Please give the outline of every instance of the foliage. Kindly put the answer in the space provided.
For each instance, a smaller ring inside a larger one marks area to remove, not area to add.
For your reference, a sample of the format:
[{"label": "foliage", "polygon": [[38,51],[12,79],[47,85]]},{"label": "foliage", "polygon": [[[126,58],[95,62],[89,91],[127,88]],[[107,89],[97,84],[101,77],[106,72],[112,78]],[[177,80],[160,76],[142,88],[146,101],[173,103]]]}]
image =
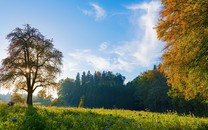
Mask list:
[{"label": "foliage", "polygon": [[[140,129],[144,130],[173,129],[182,129],[186,130],[195,129],[208,129],[208,118],[196,118],[191,115],[187,116],[179,116],[175,113],[170,112],[165,114],[161,114],[141,111],[117,110],[117,109],[112,110],[102,109],[94,109],[72,108],[66,108],[44,107],[28,107],[16,105],[13,107],[9,107],[5,104],[0,104],[0,129],[6,129],[19,130],[17,129],[26,130],[30,129],[37,130],[46,130],[50,129],[65,130],[69,129],[78,130],[124,130],[122,129],[129,130],[136,130]],[[17,118],[17,122],[12,122],[12,118]]]},{"label": "foliage", "polygon": [[38,96],[35,96],[34,100],[34,104],[35,102],[38,103],[36,102],[40,103],[38,105],[50,106],[52,102],[53,98],[52,99],[52,95],[48,95],[46,94],[46,90],[43,89],[39,91],[37,95]]},{"label": "foliage", "polygon": [[25,25],[25,28],[21,29],[22,28],[17,28],[13,31],[7,35],[7,38],[10,42],[8,49],[8,56],[2,60],[2,65],[0,69],[0,80],[6,88],[10,88],[10,87],[15,85],[16,89],[20,89],[24,90],[28,93],[27,100],[27,105],[32,105],[32,95],[35,90],[39,87],[56,87],[57,83],[55,82],[56,74],[60,72],[60,65],[62,65],[62,53],[54,48],[53,41],[45,38],[36,28],[33,28],[29,25]]},{"label": "foliage", "polygon": [[176,0],[172,1],[168,0],[162,0],[163,7],[161,12],[161,16],[158,23],[157,28],[158,39],[165,41],[167,43],[164,49],[164,52],[162,56],[163,60],[161,66],[161,71],[167,76],[168,82],[172,87],[170,95],[175,97],[179,96],[188,100],[196,99],[202,102],[208,102],[208,90],[207,86],[208,82],[208,43],[207,45],[208,39],[207,37],[208,33],[208,13],[207,9],[208,1],[206,0]]},{"label": "foliage", "polygon": [[159,70],[154,67],[154,69],[153,70],[149,70],[141,74],[136,78],[132,81],[127,84],[127,86],[131,86],[131,87],[135,88],[135,90],[134,97],[135,97],[134,101],[136,105],[134,108],[138,110],[147,110],[159,112],[164,112],[168,110],[176,111],[179,113],[184,113],[189,114],[187,113],[192,113],[199,116],[208,116],[208,104],[204,103],[203,103],[199,100],[195,99],[188,101],[184,100],[184,98],[178,97],[171,97],[167,94],[172,92],[166,82],[167,80],[164,75],[159,72]]},{"label": "foliage", "polygon": [[21,94],[17,93],[13,93],[11,99],[10,100],[15,102],[16,103],[20,103],[24,104],[26,100]]},{"label": "foliage", "polygon": [[59,98],[67,103],[66,105],[77,107],[78,107],[80,100],[81,97],[84,96],[84,106],[82,107],[95,108],[103,107],[106,108],[115,108],[113,107],[120,108],[131,108],[132,106],[132,100],[133,96],[131,96],[133,92],[131,88],[127,88],[124,84],[125,77],[120,74],[114,74],[111,72],[96,72],[92,75],[88,70],[87,75],[84,71],[80,79],[80,75],[78,73],[75,80],[67,78],[66,79],[61,81],[61,86],[58,93]]},{"label": "foliage", "polygon": [[66,78],[66,79],[62,81],[60,87],[58,91],[59,99],[63,100],[68,104],[66,105],[71,105],[78,106],[79,100],[80,96],[81,97],[79,93],[81,92],[79,85],[76,89],[75,87],[75,83],[73,79]]},{"label": "foliage", "polygon": [[137,105],[137,107],[141,110],[149,109],[150,111],[154,111],[163,112],[171,109],[171,100],[168,96],[167,93],[169,90],[169,88],[167,84],[166,83],[166,78],[155,68],[154,70],[150,70],[141,74],[131,82],[127,85],[133,86],[137,89],[136,90],[135,94],[134,94]]}]

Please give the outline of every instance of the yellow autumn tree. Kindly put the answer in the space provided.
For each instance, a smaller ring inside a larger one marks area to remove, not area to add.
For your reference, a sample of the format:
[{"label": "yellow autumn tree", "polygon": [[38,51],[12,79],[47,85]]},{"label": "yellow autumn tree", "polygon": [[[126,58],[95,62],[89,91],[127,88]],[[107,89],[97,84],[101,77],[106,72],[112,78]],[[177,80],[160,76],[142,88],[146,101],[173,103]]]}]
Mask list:
[{"label": "yellow autumn tree", "polygon": [[167,43],[164,48],[164,52],[162,56],[162,61],[160,69],[167,77],[169,85],[172,87],[170,94],[173,96],[181,96],[188,100],[195,99],[199,99],[203,101],[208,102],[208,44],[208,0],[162,0],[162,5],[163,5],[157,27],[158,40],[159,39]]}]

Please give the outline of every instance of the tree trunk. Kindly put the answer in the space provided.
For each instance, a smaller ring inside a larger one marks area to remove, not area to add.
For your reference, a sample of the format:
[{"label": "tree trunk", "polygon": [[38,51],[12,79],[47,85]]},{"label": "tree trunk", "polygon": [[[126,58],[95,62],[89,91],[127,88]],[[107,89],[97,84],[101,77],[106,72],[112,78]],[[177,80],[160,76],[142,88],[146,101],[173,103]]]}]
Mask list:
[{"label": "tree trunk", "polygon": [[32,95],[33,94],[32,91],[28,91],[27,100],[27,105],[29,106],[33,106]]}]

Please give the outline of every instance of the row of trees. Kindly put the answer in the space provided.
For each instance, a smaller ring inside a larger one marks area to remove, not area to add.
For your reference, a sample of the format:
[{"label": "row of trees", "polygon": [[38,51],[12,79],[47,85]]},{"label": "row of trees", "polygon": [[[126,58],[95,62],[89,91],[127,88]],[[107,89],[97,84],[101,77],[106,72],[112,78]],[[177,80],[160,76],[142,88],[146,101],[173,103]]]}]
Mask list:
[{"label": "row of trees", "polygon": [[65,101],[66,105],[73,106],[78,106],[80,101],[81,98],[84,102],[83,106],[91,108],[96,107],[112,108],[114,107],[127,108],[128,104],[130,103],[129,101],[131,97],[128,93],[130,92],[130,88],[129,90],[124,84],[125,77],[120,74],[114,74],[111,72],[96,72],[92,75],[89,70],[86,74],[84,71],[81,77],[79,73],[78,73],[75,80],[67,78],[67,79],[61,81],[61,86],[59,90],[58,95],[60,99]]},{"label": "row of trees", "polygon": [[179,97],[171,97],[171,88],[166,84],[167,80],[165,76],[161,74],[156,65],[153,70],[145,71],[147,72],[142,73],[132,81],[124,84],[125,77],[120,74],[114,74],[111,72],[95,72],[93,75],[88,71],[87,75],[84,71],[82,75],[78,73],[75,80],[67,78],[65,80],[61,80],[61,86],[58,93],[59,98],[58,99],[61,103],[62,106],[84,107],[93,108],[101,107],[106,108],[116,108],[136,110],[147,110],[159,112],[166,112],[167,110],[176,111],[182,113],[193,113],[199,115],[207,116],[208,105],[196,99],[194,100],[187,101],[183,98]]}]

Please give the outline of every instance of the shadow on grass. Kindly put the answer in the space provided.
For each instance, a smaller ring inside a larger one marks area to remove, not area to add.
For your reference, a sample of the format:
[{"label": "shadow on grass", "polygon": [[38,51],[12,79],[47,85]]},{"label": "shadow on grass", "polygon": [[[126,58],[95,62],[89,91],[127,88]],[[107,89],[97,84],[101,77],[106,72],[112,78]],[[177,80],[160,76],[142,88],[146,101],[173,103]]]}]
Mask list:
[{"label": "shadow on grass", "polygon": [[36,109],[38,108],[32,107],[27,107],[25,113],[25,114],[22,125],[20,129],[23,130],[41,130],[45,128],[45,119],[43,118],[46,118],[42,116],[37,112],[40,111]]},{"label": "shadow on grass", "polygon": [[89,130],[124,130],[122,129],[129,130],[137,130],[140,128],[137,126],[135,126],[135,120],[131,119],[128,119],[120,116],[116,116],[111,114],[99,114],[94,112],[88,111],[85,112],[73,110],[67,110],[54,108],[50,109],[44,108],[38,108],[30,107],[26,109],[25,115],[22,127],[19,129],[28,130],[59,130]]}]

